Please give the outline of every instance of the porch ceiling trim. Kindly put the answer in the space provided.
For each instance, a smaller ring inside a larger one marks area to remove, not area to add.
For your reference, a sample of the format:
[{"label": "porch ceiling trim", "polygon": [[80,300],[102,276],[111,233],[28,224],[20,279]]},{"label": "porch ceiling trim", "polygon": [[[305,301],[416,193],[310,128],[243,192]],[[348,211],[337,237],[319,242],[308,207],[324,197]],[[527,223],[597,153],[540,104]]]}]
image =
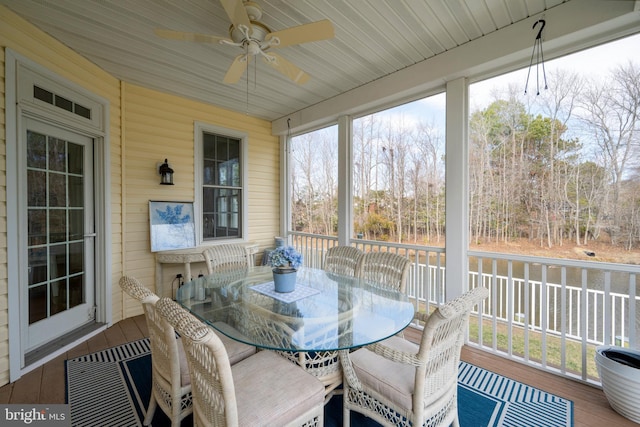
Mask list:
[{"label": "porch ceiling trim", "polygon": [[470,82],[477,81],[526,66],[529,62],[535,36],[531,25],[543,17],[547,22],[543,40],[546,60],[548,60],[637,32],[640,25],[640,15],[637,1],[616,1],[583,0],[567,2],[548,10],[544,13],[516,23],[394,73],[278,119],[272,122],[272,134],[279,135],[313,130],[336,122],[340,115],[360,116],[424,97],[444,90],[446,82],[462,77],[468,77]]}]

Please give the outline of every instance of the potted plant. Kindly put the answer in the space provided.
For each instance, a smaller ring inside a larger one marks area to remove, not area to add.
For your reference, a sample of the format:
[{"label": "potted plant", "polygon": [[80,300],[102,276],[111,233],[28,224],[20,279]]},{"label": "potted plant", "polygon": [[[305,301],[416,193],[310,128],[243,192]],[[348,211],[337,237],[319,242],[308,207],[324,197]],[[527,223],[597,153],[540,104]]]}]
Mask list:
[{"label": "potted plant", "polygon": [[273,272],[275,291],[278,292],[292,292],[295,288],[297,270],[302,264],[303,257],[293,246],[279,246],[271,253],[270,262]]},{"label": "potted plant", "polygon": [[640,350],[635,350],[618,346],[603,345],[596,348],[595,358],[604,393],[613,409],[630,420],[640,424]]}]

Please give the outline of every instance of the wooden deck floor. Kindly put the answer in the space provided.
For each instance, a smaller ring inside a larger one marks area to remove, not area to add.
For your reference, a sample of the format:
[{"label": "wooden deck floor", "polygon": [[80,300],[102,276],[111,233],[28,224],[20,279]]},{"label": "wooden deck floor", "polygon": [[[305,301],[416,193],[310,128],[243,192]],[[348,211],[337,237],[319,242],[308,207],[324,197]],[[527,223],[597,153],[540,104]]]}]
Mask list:
[{"label": "wooden deck floor", "polygon": [[[604,426],[637,427],[638,425],[621,416],[611,409],[602,391],[596,388],[529,367],[476,349],[465,346],[462,353],[462,360],[571,400],[574,402],[574,422],[575,427]],[[105,331],[77,346],[68,352],[25,375],[19,381],[0,387],[0,404],[12,403],[64,403],[65,397],[64,360],[140,339],[148,335],[143,315],[120,321]],[[419,332],[407,331],[406,337],[415,341],[419,338]]]}]

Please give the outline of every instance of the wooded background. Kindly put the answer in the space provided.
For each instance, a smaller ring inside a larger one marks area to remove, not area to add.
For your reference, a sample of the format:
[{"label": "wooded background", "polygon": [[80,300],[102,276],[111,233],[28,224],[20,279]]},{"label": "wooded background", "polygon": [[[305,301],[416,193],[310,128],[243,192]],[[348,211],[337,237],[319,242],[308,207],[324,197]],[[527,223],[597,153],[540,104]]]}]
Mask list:
[{"label": "wooded background", "polygon": [[[548,88],[538,95],[524,94],[521,87],[511,85],[498,89],[488,107],[471,111],[469,128],[470,235],[474,242],[503,242],[525,238],[551,248],[569,241],[584,245],[590,239],[605,239],[628,250],[640,247],[640,64],[631,61],[613,69],[605,81],[597,81],[575,73],[558,71],[547,76]],[[445,206],[444,157],[444,129],[432,119],[412,120],[408,117],[379,113],[353,120],[354,230],[365,239],[437,245],[443,243]],[[292,169],[291,173],[293,226],[295,230],[325,235],[335,235],[337,230],[337,130],[333,127],[294,137],[291,146]]]}]

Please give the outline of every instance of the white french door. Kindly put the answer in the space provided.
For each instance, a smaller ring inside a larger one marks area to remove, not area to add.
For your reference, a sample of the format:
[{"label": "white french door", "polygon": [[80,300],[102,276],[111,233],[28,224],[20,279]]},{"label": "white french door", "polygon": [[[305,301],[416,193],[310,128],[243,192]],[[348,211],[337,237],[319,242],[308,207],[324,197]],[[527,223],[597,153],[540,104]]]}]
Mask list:
[{"label": "white french door", "polygon": [[95,250],[94,215],[93,138],[31,118],[24,118],[23,137],[18,151],[19,165],[19,210],[21,219],[19,244],[20,256],[20,310],[23,352],[27,352],[54,340],[69,332],[95,320],[95,297],[94,256]]}]

